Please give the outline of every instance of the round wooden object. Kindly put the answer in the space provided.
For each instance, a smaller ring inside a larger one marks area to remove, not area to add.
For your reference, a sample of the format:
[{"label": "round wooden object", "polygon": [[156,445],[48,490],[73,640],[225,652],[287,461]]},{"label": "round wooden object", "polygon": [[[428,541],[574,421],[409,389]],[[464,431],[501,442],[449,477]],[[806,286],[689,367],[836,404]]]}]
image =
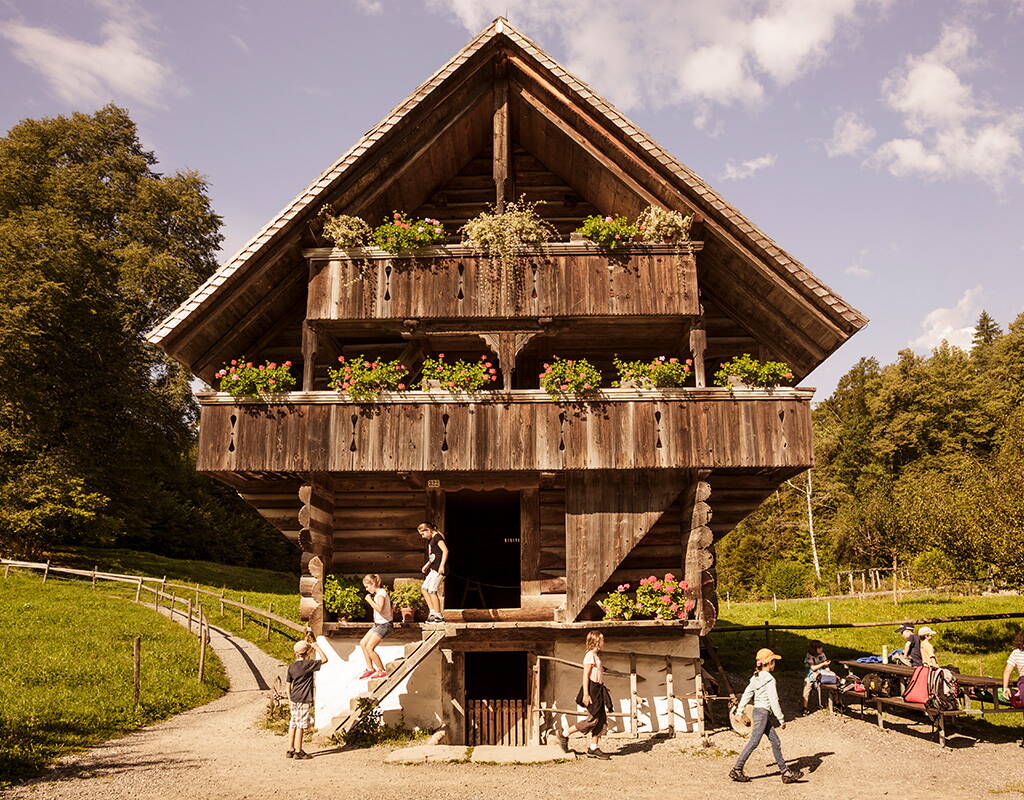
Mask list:
[{"label": "round wooden object", "polygon": [[743,737],[749,736],[752,723],[752,715],[749,705],[741,715],[734,714],[731,708],[729,714],[730,726],[734,732]]}]

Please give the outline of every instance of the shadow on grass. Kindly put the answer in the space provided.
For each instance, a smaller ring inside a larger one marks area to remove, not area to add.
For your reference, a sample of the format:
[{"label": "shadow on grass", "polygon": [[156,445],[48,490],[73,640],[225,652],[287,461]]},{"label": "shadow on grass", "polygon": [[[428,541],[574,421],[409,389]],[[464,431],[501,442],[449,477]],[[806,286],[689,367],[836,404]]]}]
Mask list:
[{"label": "shadow on grass", "polygon": [[943,631],[943,641],[956,652],[967,654],[985,654],[1000,650],[1006,647],[1008,642],[1012,641],[1020,627],[1017,622],[1009,622],[989,623],[979,625],[972,630],[966,630],[962,628],[951,627]]}]

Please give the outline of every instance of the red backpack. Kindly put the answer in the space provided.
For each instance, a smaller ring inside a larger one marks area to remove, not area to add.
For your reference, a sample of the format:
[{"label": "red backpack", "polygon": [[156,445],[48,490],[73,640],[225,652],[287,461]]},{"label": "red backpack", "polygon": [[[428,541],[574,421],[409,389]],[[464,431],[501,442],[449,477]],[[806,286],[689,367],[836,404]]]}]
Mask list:
[{"label": "red backpack", "polygon": [[929,697],[929,666],[917,666],[908,682],[907,687],[903,695],[903,699],[907,702],[925,704]]}]

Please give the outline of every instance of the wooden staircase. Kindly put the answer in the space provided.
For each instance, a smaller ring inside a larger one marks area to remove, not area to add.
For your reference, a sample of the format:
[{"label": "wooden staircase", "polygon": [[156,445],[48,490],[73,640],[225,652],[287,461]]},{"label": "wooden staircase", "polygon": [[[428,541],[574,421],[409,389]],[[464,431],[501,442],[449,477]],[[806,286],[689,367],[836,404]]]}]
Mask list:
[{"label": "wooden staircase", "polygon": [[[386,665],[389,675],[385,678],[369,681],[367,691],[351,699],[350,710],[335,717],[324,731],[322,736],[329,737],[349,732],[357,723],[365,710],[377,706],[412,673],[446,636],[444,629],[429,632],[421,641],[406,644],[404,658]],[[365,705],[367,700],[371,701],[371,705]]]}]

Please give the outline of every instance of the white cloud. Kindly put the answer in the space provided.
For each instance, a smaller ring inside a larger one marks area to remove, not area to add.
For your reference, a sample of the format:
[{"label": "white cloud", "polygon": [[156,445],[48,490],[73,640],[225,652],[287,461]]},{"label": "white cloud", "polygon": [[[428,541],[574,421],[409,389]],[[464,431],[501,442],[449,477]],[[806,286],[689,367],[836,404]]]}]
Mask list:
[{"label": "white cloud", "polygon": [[937,45],[925,54],[911,56],[882,83],[883,97],[889,107],[900,115],[910,136],[891,139],[878,148],[871,161],[899,177],[916,175],[931,178],[969,177],[978,178],[998,188],[1006,181],[1024,177],[1024,147],[1020,135],[1024,125],[1024,113],[1019,109],[1001,109],[979,96],[964,77],[977,67],[971,53],[978,43],[974,32],[963,24],[946,25]]},{"label": "white cloud", "polygon": [[863,248],[858,253],[856,257],[851,264],[844,270],[845,274],[860,278],[867,278],[874,275],[873,271],[864,266],[864,262],[869,252],[868,248]]},{"label": "white cloud", "polygon": [[475,33],[494,17],[503,14],[524,31],[562,37],[568,54],[567,66],[624,108],[690,103],[696,107],[695,125],[713,130],[711,115],[714,106],[761,104],[774,88],[794,82],[825,59],[843,31],[853,30],[866,10],[886,4],[888,0],[726,0],[700,4],[666,0],[648,0],[643,3],[624,3],[619,0],[429,0],[431,6],[455,15],[469,31]]},{"label": "white cloud", "polygon": [[156,107],[163,107],[168,92],[175,90],[173,71],[158,60],[152,46],[147,42],[146,31],[153,26],[147,14],[131,0],[94,0],[94,4],[104,13],[104,20],[101,25],[101,42],[93,43],[69,37],[50,29],[12,20],[0,23],[0,34],[12,43],[14,56],[42,74],[55,94],[69,103],[99,105],[114,100],[132,100]]},{"label": "white cloud", "polygon": [[871,126],[864,122],[856,112],[845,112],[835,120],[832,137],[824,146],[829,157],[857,155],[863,151],[876,135],[875,131]]},{"label": "white cloud", "polygon": [[757,172],[773,165],[776,161],[776,156],[773,154],[766,154],[737,164],[731,160],[726,163],[722,178],[728,180],[739,180],[748,178],[752,176]]},{"label": "white cloud", "polygon": [[247,42],[240,36],[234,33],[229,33],[228,35],[230,40],[243,52],[248,53],[250,52],[250,48]]},{"label": "white cloud", "polygon": [[970,348],[974,330],[974,322],[980,310],[978,300],[983,288],[979,285],[966,291],[953,308],[937,308],[929,312],[921,322],[922,334],[909,342],[910,347],[918,351],[927,352],[940,345],[942,341],[966,349]]},{"label": "white cloud", "polygon": [[368,14],[375,15],[381,14],[383,11],[383,5],[382,0],[356,0],[356,4],[360,11]]}]

